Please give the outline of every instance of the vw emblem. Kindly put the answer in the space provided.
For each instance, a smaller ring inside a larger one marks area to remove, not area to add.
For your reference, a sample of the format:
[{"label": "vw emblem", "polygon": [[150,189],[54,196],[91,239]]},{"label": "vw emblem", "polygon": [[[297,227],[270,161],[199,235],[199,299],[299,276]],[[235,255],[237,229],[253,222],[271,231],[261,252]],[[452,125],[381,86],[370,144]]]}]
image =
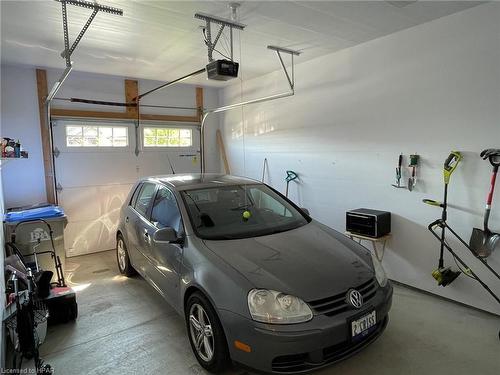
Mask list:
[{"label": "vw emblem", "polygon": [[358,309],[362,307],[363,303],[363,297],[360,292],[354,289],[352,289],[347,292],[346,299],[346,301],[353,307]]}]

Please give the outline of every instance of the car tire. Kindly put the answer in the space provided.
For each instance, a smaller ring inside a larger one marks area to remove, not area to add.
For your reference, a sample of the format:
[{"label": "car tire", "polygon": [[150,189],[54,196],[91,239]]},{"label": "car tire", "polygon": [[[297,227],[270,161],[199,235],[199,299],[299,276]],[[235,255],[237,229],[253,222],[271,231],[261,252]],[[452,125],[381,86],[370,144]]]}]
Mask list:
[{"label": "car tire", "polygon": [[131,265],[127,247],[124,240],[122,235],[118,233],[117,239],[116,254],[118,267],[121,274],[128,277],[134,275],[135,271]]},{"label": "car tire", "polygon": [[[230,363],[230,357],[227,345],[227,341],[220,321],[212,305],[204,295],[198,292],[194,292],[189,298],[186,304],[185,315],[188,336],[193,352],[199,363],[205,370],[214,373],[218,373],[226,369]],[[199,324],[200,316],[200,308],[203,316],[200,329],[195,328],[196,324],[192,322],[193,316]],[[201,345],[197,349],[196,336],[201,333],[203,336]],[[212,349],[210,354],[205,345],[210,345]]]}]

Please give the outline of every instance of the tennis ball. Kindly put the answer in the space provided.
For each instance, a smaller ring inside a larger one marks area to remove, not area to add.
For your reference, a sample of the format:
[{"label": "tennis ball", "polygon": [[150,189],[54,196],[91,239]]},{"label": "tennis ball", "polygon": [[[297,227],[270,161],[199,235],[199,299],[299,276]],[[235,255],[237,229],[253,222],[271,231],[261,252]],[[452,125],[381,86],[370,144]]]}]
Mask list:
[{"label": "tennis ball", "polygon": [[251,212],[247,210],[243,212],[243,216],[242,214],[244,220],[248,220],[251,216]]}]

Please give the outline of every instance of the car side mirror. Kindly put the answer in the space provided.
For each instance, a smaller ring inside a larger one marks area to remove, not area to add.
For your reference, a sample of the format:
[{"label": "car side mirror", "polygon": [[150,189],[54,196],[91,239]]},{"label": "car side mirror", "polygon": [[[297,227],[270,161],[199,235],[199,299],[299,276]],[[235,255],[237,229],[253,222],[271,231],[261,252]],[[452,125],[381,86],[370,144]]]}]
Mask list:
[{"label": "car side mirror", "polygon": [[161,243],[169,243],[176,242],[179,240],[178,236],[176,232],[173,228],[169,227],[159,229],[154,233],[153,238],[154,242]]},{"label": "car side mirror", "polygon": [[308,209],[306,208],[301,208],[302,211],[308,216],[310,216],[310,213]]}]

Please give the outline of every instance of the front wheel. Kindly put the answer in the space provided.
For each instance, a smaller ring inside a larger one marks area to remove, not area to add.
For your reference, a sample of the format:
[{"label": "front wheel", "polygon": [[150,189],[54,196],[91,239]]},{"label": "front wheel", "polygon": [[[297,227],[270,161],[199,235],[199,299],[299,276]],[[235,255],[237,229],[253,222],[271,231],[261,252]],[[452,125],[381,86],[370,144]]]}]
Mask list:
[{"label": "front wheel", "polygon": [[200,293],[196,292],[189,297],[186,308],[186,321],[190,343],[193,351],[198,361],[203,368],[211,372],[217,373],[226,369],[230,362],[226,339],[222,326],[216,314],[214,309],[206,297]]},{"label": "front wheel", "polygon": [[135,272],[131,264],[127,248],[124,239],[120,233],[117,237],[117,245],[116,250],[117,260],[118,266],[120,273],[126,276],[132,276]]}]

